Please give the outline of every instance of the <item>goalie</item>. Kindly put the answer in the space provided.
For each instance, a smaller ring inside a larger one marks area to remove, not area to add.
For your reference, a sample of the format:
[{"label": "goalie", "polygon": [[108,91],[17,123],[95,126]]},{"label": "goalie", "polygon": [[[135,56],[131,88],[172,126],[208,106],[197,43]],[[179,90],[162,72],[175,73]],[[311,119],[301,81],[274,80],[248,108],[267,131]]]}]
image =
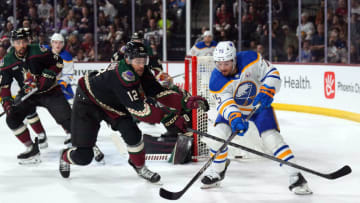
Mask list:
[{"label": "goalie", "polygon": [[[271,106],[275,93],[279,91],[281,82],[278,70],[258,53],[251,51],[245,51],[236,53],[236,49],[233,43],[229,41],[223,41],[218,44],[215,49],[213,55],[216,66],[211,75],[209,85],[210,91],[216,100],[218,113],[214,130],[213,134],[225,139],[230,136],[232,132],[244,130],[244,133],[238,133],[239,136],[246,136],[245,132],[248,128],[249,124],[245,119],[246,115],[259,103],[261,104],[260,108],[250,120],[254,123],[261,137],[264,147],[273,153],[274,156],[285,161],[294,161],[294,156],[290,148],[282,138],[273,109]],[[210,168],[202,179],[203,188],[218,186],[220,181],[224,179],[226,170],[230,162],[227,158],[227,147],[215,158]],[[298,170],[285,165],[280,165],[289,173],[289,188],[294,194],[305,195],[312,194],[306,180]],[[215,154],[222,143],[218,142],[209,142],[211,154]]]},{"label": "goalie", "polygon": [[[93,157],[93,153],[92,148],[95,144],[100,126],[100,122],[104,120],[115,130],[120,132],[126,144],[129,155],[128,163],[131,165],[139,176],[152,183],[156,183],[160,181],[160,175],[148,169],[145,163],[145,155],[144,144],[141,132],[132,117],[134,116],[141,121],[151,123],[158,123],[162,122],[168,129],[178,129],[184,132],[187,124],[181,112],[182,108],[194,109],[198,108],[206,101],[203,97],[194,96],[186,99],[180,94],[170,90],[164,89],[156,80],[147,67],[148,63],[148,57],[143,43],[133,42],[127,42],[125,52],[125,58],[116,63],[111,63],[105,71],[91,73],[79,79],[74,101],[71,122],[71,139],[73,147],[65,149],[61,152],[59,169],[60,173],[64,178],[68,178],[70,174],[70,164],[85,165],[89,164]],[[145,101],[147,97],[152,97],[165,106],[159,107]]]}]

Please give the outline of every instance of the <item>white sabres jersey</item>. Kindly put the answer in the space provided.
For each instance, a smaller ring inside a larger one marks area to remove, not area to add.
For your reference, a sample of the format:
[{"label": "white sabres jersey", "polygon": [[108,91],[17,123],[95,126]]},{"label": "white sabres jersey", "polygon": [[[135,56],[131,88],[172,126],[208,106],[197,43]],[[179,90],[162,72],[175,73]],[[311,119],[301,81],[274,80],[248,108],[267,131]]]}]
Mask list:
[{"label": "white sabres jersey", "polygon": [[229,120],[229,115],[233,112],[240,112],[243,114],[248,115],[253,108],[254,108],[252,104],[256,95],[260,92],[260,87],[264,85],[271,88],[274,88],[275,92],[279,91],[281,84],[280,76],[278,71],[274,66],[264,59],[262,57],[259,53],[252,51],[237,52],[236,65],[238,72],[236,75],[227,77],[223,76],[219,70],[215,68],[211,75],[209,85],[210,92],[216,101],[216,105],[217,111],[224,119]]},{"label": "white sabres jersey", "polygon": [[209,46],[204,43],[206,42],[202,41],[201,41],[194,45],[191,49],[189,53],[192,56],[212,56],[214,51],[217,44],[217,42],[213,40],[212,41]]}]

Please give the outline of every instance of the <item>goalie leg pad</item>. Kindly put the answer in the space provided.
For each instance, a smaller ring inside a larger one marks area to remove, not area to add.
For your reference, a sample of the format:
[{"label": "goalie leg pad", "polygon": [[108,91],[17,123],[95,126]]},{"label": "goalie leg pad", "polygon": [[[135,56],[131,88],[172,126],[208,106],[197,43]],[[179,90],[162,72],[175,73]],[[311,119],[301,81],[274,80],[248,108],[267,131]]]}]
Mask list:
[{"label": "goalie leg pad", "polygon": [[192,149],[193,137],[187,136],[182,134],[178,136],[173,152],[173,156],[172,160],[173,164],[181,164],[186,163],[191,161]]}]

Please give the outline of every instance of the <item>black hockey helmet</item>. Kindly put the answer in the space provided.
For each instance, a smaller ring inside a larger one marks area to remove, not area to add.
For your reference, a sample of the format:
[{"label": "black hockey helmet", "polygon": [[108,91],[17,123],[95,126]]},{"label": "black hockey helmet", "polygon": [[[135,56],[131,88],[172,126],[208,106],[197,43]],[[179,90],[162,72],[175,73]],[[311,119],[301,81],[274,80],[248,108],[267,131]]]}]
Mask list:
[{"label": "black hockey helmet", "polygon": [[139,32],[134,32],[131,37],[131,41],[142,42],[143,42],[144,36],[143,37],[143,32],[141,31],[137,31]]},{"label": "black hockey helmet", "polygon": [[28,28],[18,28],[18,29],[11,31],[11,38],[12,42],[13,40],[24,39],[29,39],[27,38],[31,36],[31,30]]},{"label": "black hockey helmet", "polygon": [[127,43],[125,49],[125,54],[124,54],[126,58],[132,59],[137,58],[148,58],[148,55],[144,45],[142,43],[138,42],[133,42],[131,41]]}]

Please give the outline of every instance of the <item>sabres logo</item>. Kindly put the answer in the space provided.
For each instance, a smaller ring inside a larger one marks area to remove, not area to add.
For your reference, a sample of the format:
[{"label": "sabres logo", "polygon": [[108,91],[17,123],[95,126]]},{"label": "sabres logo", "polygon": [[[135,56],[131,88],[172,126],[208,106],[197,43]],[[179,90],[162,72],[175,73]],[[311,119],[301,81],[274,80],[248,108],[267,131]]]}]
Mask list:
[{"label": "sabres logo", "polygon": [[131,82],[135,80],[135,76],[133,72],[128,70],[129,71],[126,71],[121,74],[123,79],[126,81]]},{"label": "sabres logo", "polygon": [[252,104],[257,92],[257,89],[256,84],[250,81],[244,81],[237,86],[235,93],[235,98],[234,98],[237,104],[244,106],[248,106],[248,105]]}]

